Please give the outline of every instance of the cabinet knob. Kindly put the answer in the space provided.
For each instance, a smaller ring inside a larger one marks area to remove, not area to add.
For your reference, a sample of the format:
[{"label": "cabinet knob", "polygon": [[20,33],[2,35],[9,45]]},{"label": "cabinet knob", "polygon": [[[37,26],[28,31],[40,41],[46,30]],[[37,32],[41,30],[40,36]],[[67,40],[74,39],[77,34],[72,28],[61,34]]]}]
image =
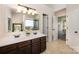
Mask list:
[{"label": "cabinet knob", "polygon": [[75,33],[78,33],[78,31],[75,31]]}]

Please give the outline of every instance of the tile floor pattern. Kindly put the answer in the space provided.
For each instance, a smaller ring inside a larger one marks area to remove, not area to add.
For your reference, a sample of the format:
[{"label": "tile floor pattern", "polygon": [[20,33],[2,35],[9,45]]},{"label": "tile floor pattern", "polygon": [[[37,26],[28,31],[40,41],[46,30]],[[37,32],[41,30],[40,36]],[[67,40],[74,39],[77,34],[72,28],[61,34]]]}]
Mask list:
[{"label": "tile floor pattern", "polygon": [[45,51],[41,54],[76,54],[78,52],[76,52],[68,46],[66,45],[65,41],[61,40],[55,40],[57,41],[47,42],[47,47],[46,51]]}]

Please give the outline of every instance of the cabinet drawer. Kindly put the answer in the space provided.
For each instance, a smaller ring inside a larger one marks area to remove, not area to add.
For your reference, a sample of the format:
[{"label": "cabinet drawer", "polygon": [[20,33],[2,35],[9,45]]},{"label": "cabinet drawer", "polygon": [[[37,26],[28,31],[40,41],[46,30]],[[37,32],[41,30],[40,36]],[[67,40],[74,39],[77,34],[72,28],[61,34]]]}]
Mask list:
[{"label": "cabinet drawer", "polygon": [[20,47],[19,49],[19,53],[22,54],[31,54],[31,45],[26,45],[28,46]]},{"label": "cabinet drawer", "polygon": [[34,43],[33,42],[32,47],[37,45],[40,46],[40,42],[36,42],[38,43]]},{"label": "cabinet drawer", "polygon": [[46,36],[42,37],[41,36],[41,41],[46,41]]},{"label": "cabinet drawer", "polygon": [[26,41],[18,43],[18,47],[23,47],[28,45],[31,44],[31,41]]},{"label": "cabinet drawer", "polygon": [[42,39],[44,40],[41,40],[41,44],[42,43],[46,42],[46,39]]},{"label": "cabinet drawer", "polygon": [[40,39],[38,38],[36,38],[32,40],[32,43],[40,42]]},{"label": "cabinet drawer", "polygon": [[11,44],[13,45],[3,46],[5,47],[0,47],[0,53],[8,53],[9,52],[17,49],[16,46],[16,44]]}]

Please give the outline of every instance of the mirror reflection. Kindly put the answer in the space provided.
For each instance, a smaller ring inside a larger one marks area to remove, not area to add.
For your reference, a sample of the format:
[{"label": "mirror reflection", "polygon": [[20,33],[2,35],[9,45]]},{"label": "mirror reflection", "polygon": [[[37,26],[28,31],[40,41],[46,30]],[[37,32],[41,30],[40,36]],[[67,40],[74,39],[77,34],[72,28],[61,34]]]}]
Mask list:
[{"label": "mirror reflection", "polygon": [[[20,27],[22,27],[20,29],[24,31],[28,30],[29,27],[31,30],[39,30],[39,15],[37,14],[34,15],[30,14],[26,14],[28,13],[24,14],[20,12],[20,13],[16,11],[16,9],[11,8],[11,12],[12,18],[10,18],[11,20],[12,21],[8,20],[8,29],[9,27],[8,32],[13,31],[11,32],[17,31],[21,31],[17,29],[16,31],[15,27],[19,28]],[[13,25],[15,24],[21,24],[21,26],[19,25],[19,27],[17,25]]]}]

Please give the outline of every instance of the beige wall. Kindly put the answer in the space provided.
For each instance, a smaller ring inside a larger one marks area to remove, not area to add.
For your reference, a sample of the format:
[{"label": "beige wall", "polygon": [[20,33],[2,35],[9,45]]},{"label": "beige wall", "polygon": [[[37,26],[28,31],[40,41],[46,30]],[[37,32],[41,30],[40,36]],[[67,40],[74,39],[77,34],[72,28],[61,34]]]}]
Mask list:
[{"label": "beige wall", "polygon": [[66,16],[66,8],[63,9],[56,12],[55,13],[56,16],[58,17],[62,16]]},{"label": "beige wall", "polygon": [[64,8],[66,8],[66,4],[53,4],[53,6],[54,12],[58,11]]}]

